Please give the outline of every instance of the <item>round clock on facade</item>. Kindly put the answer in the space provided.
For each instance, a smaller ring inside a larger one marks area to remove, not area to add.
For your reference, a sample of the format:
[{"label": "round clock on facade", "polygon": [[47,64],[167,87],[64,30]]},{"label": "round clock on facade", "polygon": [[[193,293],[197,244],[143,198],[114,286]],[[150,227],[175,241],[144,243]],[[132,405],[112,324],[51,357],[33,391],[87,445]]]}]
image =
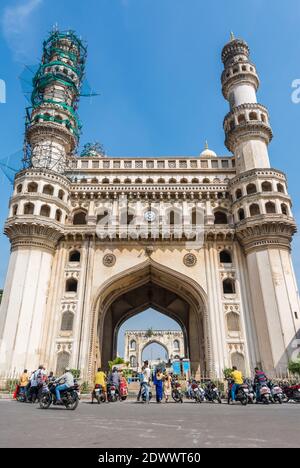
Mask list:
[{"label": "round clock on facade", "polygon": [[151,222],[155,221],[156,217],[156,214],[152,211],[148,210],[150,211],[145,212],[144,217],[144,218],[147,222]]}]

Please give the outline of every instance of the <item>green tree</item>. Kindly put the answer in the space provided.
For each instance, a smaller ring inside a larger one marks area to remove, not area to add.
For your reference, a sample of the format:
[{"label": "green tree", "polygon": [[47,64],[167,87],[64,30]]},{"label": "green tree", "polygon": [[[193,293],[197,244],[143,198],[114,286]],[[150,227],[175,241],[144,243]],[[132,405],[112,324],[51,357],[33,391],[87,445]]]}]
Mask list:
[{"label": "green tree", "polygon": [[289,371],[293,374],[295,374],[300,376],[300,359],[298,359],[298,360],[290,362],[288,367]]},{"label": "green tree", "polygon": [[232,369],[230,368],[225,368],[223,371],[224,378],[226,379],[230,378],[232,373]]},{"label": "green tree", "polygon": [[125,362],[123,358],[118,357],[112,361],[110,361],[108,362],[109,366],[109,368],[111,371],[113,367],[117,365],[124,364],[125,364]]}]

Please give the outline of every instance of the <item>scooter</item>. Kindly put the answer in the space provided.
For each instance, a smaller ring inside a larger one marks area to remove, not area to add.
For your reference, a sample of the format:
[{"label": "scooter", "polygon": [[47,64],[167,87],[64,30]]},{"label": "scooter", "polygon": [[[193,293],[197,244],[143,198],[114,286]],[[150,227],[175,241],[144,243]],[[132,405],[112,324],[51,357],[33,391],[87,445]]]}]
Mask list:
[{"label": "scooter", "polygon": [[268,405],[271,401],[271,391],[267,384],[262,384],[260,387],[259,391],[259,395],[257,399],[257,403],[262,403]]},{"label": "scooter", "polygon": [[[243,384],[241,385],[240,385],[235,393],[235,400],[240,402],[243,406],[247,406],[248,402],[249,394],[248,384]],[[230,379],[228,381],[228,388],[227,403],[230,404],[232,400],[232,388],[234,384],[234,380]]]},{"label": "scooter", "polygon": [[222,403],[221,397],[219,391],[214,383],[210,381],[210,382],[207,383],[205,390],[205,398],[209,401],[214,403],[217,402],[220,404]]},{"label": "scooter", "polygon": [[117,388],[114,384],[108,384],[107,387],[107,398],[108,402],[115,402],[117,401],[119,396],[119,392]]},{"label": "scooter", "polygon": [[291,400],[295,401],[296,402],[300,402],[300,384],[296,384],[298,385],[291,385],[293,386],[286,385],[282,388],[283,392],[287,399],[287,402]]},{"label": "scooter", "polygon": [[178,379],[175,379],[173,380],[172,381],[172,396],[173,400],[177,403],[183,403],[183,401],[182,388],[180,382],[179,383]]},{"label": "scooter", "polygon": [[269,387],[271,391],[271,402],[274,403],[278,402],[280,404],[284,403],[283,402],[284,397],[283,392],[281,388],[278,384],[274,384],[270,381],[268,384]]},{"label": "scooter", "polygon": [[125,401],[127,399],[128,395],[128,386],[126,380],[122,380],[120,381],[119,392],[119,397],[120,401]]},{"label": "scooter", "polygon": [[244,382],[248,389],[248,404],[254,404],[255,400],[256,400],[256,396],[253,385],[252,381],[249,379],[245,379]]}]

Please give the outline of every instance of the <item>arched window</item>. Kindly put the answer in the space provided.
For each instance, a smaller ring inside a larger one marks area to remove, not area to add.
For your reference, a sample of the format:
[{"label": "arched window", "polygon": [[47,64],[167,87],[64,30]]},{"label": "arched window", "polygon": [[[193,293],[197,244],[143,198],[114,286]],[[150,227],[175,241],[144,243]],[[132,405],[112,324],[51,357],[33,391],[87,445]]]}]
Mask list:
[{"label": "arched window", "polygon": [[22,188],[23,188],[22,184],[19,184],[17,187],[16,191],[18,192],[16,193],[21,193],[22,192]]},{"label": "arched window", "polygon": [[34,213],[34,204],[30,203],[28,203],[24,205],[24,215],[33,215]]},{"label": "arched window", "polygon": [[62,316],[61,327],[61,331],[72,331],[73,329],[74,314],[72,312],[68,311],[66,312],[64,312]]},{"label": "arched window", "polygon": [[130,345],[130,349],[135,351],[136,349],[136,341],[135,340],[131,340]]},{"label": "arched window", "polygon": [[281,204],[281,210],[282,214],[287,215],[288,217],[289,211],[288,213],[288,208],[286,204]]},{"label": "arched window", "polygon": [[44,217],[50,217],[50,210],[51,212],[50,206],[46,205],[43,205],[40,210],[40,215]]},{"label": "arched window", "polygon": [[242,114],[238,116],[238,122],[239,124],[243,124],[246,123],[246,119],[244,114]]},{"label": "arched window", "polygon": [[56,221],[61,222],[62,217],[62,213],[61,210],[57,209],[59,210],[56,210],[56,212],[55,217]]},{"label": "arched window", "polygon": [[165,179],[161,178],[159,178],[157,182],[157,183],[161,184],[165,184]]},{"label": "arched window", "polygon": [[65,373],[65,369],[69,367],[70,356],[69,353],[68,353],[64,351],[64,352],[59,353],[57,357],[56,374],[58,376],[60,376],[64,374]]},{"label": "arched window", "polygon": [[221,211],[218,211],[214,213],[214,224],[218,224],[216,225],[222,224],[226,224],[228,223],[227,214]]},{"label": "arched window", "polygon": [[54,192],[54,188],[53,186],[48,184],[49,185],[45,185],[43,188],[43,194],[49,195],[52,196]]},{"label": "arched window", "polygon": [[235,195],[236,195],[236,199],[238,199],[242,198],[242,190],[241,189],[237,189]]},{"label": "arched window", "polygon": [[66,282],[66,292],[77,292],[78,285],[78,281],[74,278],[69,278]]},{"label": "arched window", "polygon": [[108,178],[104,178],[102,181],[103,184],[109,184],[109,179]]},{"label": "arched window", "polygon": [[277,187],[278,192],[283,193],[285,193],[285,190],[283,185],[279,183],[278,182]]},{"label": "arched window", "polygon": [[207,178],[204,178],[203,180],[203,184],[209,184],[210,182],[211,181]]},{"label": "arched window", "polygon": [[28,184],[27,191],[30,193],[36,193],[38,190],[38,184],[34,182],[32,182]]},{"label": "arched window", "polygon": [[153,184],[154,182],[152,178],[147,178],[146,181],[147,184]]},{"label": "arched window", "polygon": [[178,210],[173,210],[175,209],[171,210],[170,210],[167,215],[168,217],[167,219],[169,223],[169,225],[174,226],[181,226],[182,222],[182,213]]},{"label": "arched window", "polygon": [[267,120],[265,115],[263,114],[261,114],[261,118],[262,122],[266,123]]},{"label": "arched window", "polygon": [[125,184],[131,184],[131,179],[130,178],[126,178],[124,181]]},{"label": "arched window", "polygon": [[272,184],[270,182],[266,181],[262,183],[262,191],[265,192],[272,192]]},{"label": "arched window", "polygon": [[192,181],[193,184],[199,184],[199,179],[197,178],[193,178]]},{"label": "arched window", "polygon": [[236,292],[235,285],[235,281],[233,280],[234,279],[228,278],[224,280],[223,281],[223,293],[226,294],[235,294]]},{"label": "arched window", "polygon": [[58,194],[58,198],[61,200],[65,199],[64,198],[65,192],[63,190],[59,190]]},{"label": "arched window", "polygon": [[120,179],[119,178],[115,178],[113,181],[114,184],[120,184]]},{"label": "arched window", "polygon": [[177,182],[175,178],[171,178],[170,180],[169,178],[169,183],[174,184],[178,183]]},{"label": "arched window", "polygon": [[245,374],[245,361],[244,356],[240,353],[236,352],[231,355],[231,361],[232,367],[234,366],[239,370],[241,371],[244,376]]},{"label": "arched window", "polygon": [[233,263],[232,262],[232,257],[230,253],[226,250],[222,250],[219,255],[220,259],[220,263],[229,264]]},{"label": "arched window", "polygon": [[234,312],[231,312],[227,314],[226,318],[227,322],[227,326],[228,332],[240,332],[240,319],[239,314],[238,314]]},{"label": "arched window", "polygon": [[130,359],[130,366],[131,368],[135,368],[137,367],[137,363],[136,358],[135,356],[131,356]]},{"label": "arched window", "polygon": [[80,181],[81,184],[87,184],[87,179],[86,178],[82,178]]},{"label": "arched window", "polygon": [[243,208],[240,208],[238,211],[238,213],[239,221],[243,221],[245,218],[245,212]]},{"label": "arched window", "polygon": [[70,252],[69,257],[69,262],[75,262],[79,263],[80,261],[81,255],[79,251],[75,250],[74,250]]},{"label": "arched window", "polygon": [[14,217],[15,215],[16,217],[18,209],[18,205],[14,205],[12,209],[12,213]]},{"label": "arched window", "polygon": [[257,113],[253,112],[252,111],[249,115],[249,120],[254,121],[258,120],[258,118]]},{"label": "arched window", "polygon": [[189,183],[187,182],[189,181],[185,178],[182,178],[180,181],[180,183],[185,184]]},{"label": "arched window", "polygon": [[142,184],[142,180],[143,179],[139,178],[135,180],[135,183],[138,184]]},{"label": "arched window", "polygon": [[87,214],[85,211],[79,211],[75,213],[73,217],[73,225],[86,225],[87,223],[87,218],[86,220]]},{"label": "arched window", "polygon": [[260,214],[260,209],[258,204],[252,204],[252,206],[251,204],[249,208],[250,214],[251,216],[255,216]]},{"label": "arched window", "polygon": [[248,186],[247,184],[246,190],[248,195],[254,194],[257,193],[257,189],[255,184],[249,184]]},{"label": "arched window", "polygon": [[271,202],[267,202],[269,203],[266,203],[265,207],[267,215],[268,214],[275,214],[276,212],[276,207],[275,203]]},{"label": "arched window", "polygon": [[91,181],[92,184],[98,184],[98,179],[96,178],[92,178]]},{"label": "arched window", "polygon": [[174,352],[175,351],[180,351],[180,344],[179,340],[174,340],[173,345]]}]

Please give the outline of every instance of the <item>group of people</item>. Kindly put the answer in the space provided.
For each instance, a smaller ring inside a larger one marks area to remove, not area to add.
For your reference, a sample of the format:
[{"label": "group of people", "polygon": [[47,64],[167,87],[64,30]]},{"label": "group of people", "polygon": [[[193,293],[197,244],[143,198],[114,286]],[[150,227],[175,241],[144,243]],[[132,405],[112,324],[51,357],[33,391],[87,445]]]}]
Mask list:
[{"label": "group of people", "polygon": [[[233,366],[231,376],[234,382],[231,388],[231,396],[232,402],[235,402],[236,398],[236,394],[240,386],[244,384],[244,379],[241,371],[238,370],[236,366]],[[256,401],[258,401],[260,395],[260,391],[261,387],[267,384],[268,380],[268,379],[265,373],[257,367],[255,368],[254,381],[254,387],[256,394]]]},{"label": "group of people", "polygon": [[74,378],[69,368],[66,368],[64,374],[57,378],[54,377],[54,373],[50,371],[49,375],[48,375],[44,366],[40,365],[36,370],[31,373],[30,374],[26,368],[20,377],[17,393],[23,396],[25,401],[30,401],[33,403],[40,398],[42,389],[44,384],[47,383],[54,382],[58,384],[55,388],[56,400],[57,404],[61,404],[61,392],[69,388],[74,386]]},{"label": "group of people", "polygon": [[103,393],[105,397],[106,401],[108,401],[107,396],[107,386],[110,385],[114,385],[118,392],[122,385],[128,387],[128,383],[126,378],[122,370],[120,370],[116,367],[114,367],[111,372],[107,375],[101,368],[98,368],[94,378],[94,385],[100,385],[102,388]]},{"label": "group of people", "polygon": [[151,376],[151,371],[148,360],[146,360],[143,365],[141,374],[140,379],[140,390],[136,401],[140,401],[143,389],[145,393],[145,400],[148,404],[150,400],[150,391],[151,379],[156,389],[156,399],[157,403],[161,403],[164,396],[166,404],[168,403],[172,390],[172,376],[167,371],[163,371],[161,368],[157,368]]}]

